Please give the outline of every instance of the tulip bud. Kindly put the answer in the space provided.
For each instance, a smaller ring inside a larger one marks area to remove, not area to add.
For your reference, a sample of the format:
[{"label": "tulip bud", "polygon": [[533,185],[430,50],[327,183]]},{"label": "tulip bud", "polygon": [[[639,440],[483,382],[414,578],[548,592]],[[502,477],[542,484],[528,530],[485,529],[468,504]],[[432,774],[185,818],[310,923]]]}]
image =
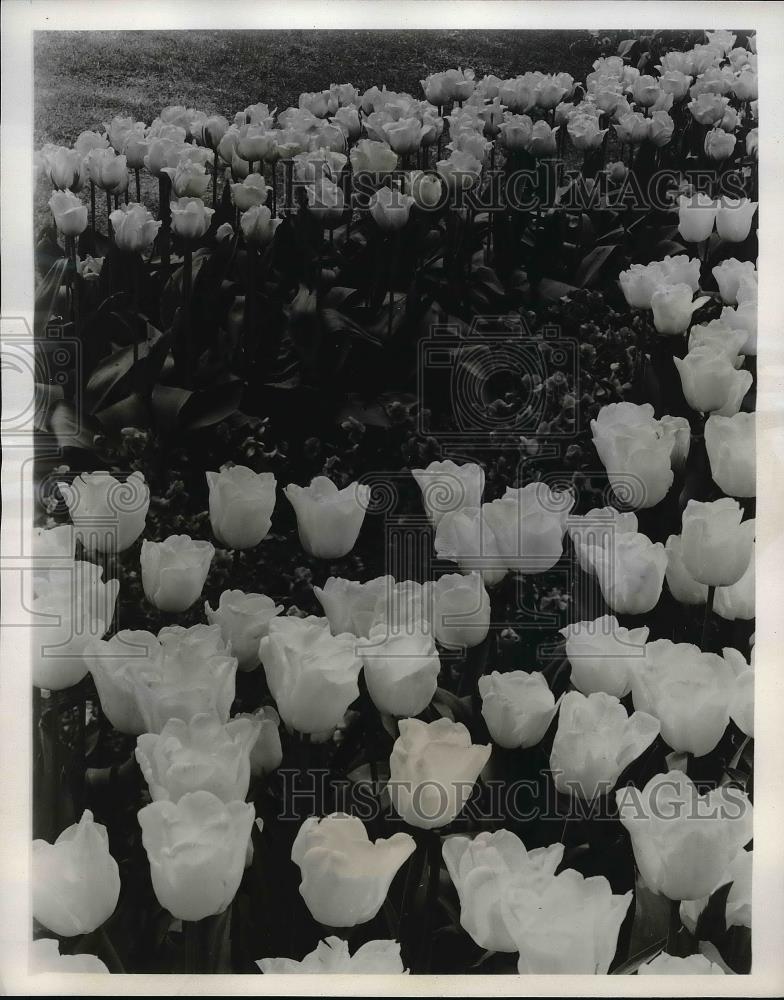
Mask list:
[{"label": "tulip bud", "polygon": [[709,586],[728,586],[737,582],[747,570],[752,553],[755,525],[753,520],[741,522],[743,511],[737,501],[726,497],[706,504],[690,499],[682,515],[682,552],[685,567],[694,579]]},{"label": "tulip bud", "polygon": [[616,783],[622,772],[647,749],[659,733],[660,725],[658,720],[646,712],[635,711],[630,717],[617,698],[600,691],[585,696],[576,691],[569,691],[562,699],[559,714],[559,720],[550,755],[550,768],[556,789],[566,794],[576,795],[588,801],[608,793]]},{"label": "tulip bud", "polygon": [[746,150],[747,154],[755,159],[758,159],[759,134],[758,128],[754,128],[749,130],[746,137]]},{"label": "tulip bud", "polygon": [[264,974],[362,974],[397,975],[405,972],[400,952],[400,943],[390,940],[375,940],[364,942],[351,957],[348,943],[335,936],[330,936],[319,942],[316,948],[300,961],[287,958],[264,958],[256,963]]},{"label": "tulip bud", "polygon": [[99,148],[108,148],[109,143],[107,137],[103,134],[89,130],[81,132],[74,144],[74,149],[78,153],[80,158],[84,159],[92,149]]},{"label": "tulip bud", "polygon": [[140,170],[144,165],[145,157],[149,154],[150,142],[143,137],[140,133],[132,132],[126,136],[121,152],[125,155],[128,168],[134,170]]},{"label": "tulip bud", "polygon": [[460,466],[450,460],[431,462],[425,470],[413,469],[412,473],[422,494],[422,501],[431,522],[435,528],[446,513],[469,507],[480,507],[484,484],[484,469],[475,463],[467,463]]},{"label": "tulip bud", "polygon": [[631,506],[644,509],[654,506],[664,498],[673,483],[672,454],[673,442],[659,423],[653,417],[653,407],[649,404],[639,405],[623,402],[602,407],[597,418],[591,421],[591,430],[595,447],[615,491]]},{"label": "tulip bud", "polygon": [[165,168],[176,168],[181,156],[183,142],[177,138],[165,137],[155,137],[150,139],[147,152],[144,158],[144,164],[153,176],[160,177]]},{"label": "tulip bud", "polygon": [[692,301],[693,292],[690,285],[679,283],[678,284],[661,286],[654,291],[651,297],[651,306],[653,313],[653,320],[657,331],[664,335],[676,335],[686,332],[690,324],[693,312],[710,300],[703,295]]},{"label": "tulip bud", "polygon": [[752,808],[745,793],[730,786],[722,786],[701,796],[689,778],[681,771],[670,771],[666,775],[656,774],[641,792],[631,785],[615,793],[621,822],[630,833],[636,864],[645,883],[653,892],[665,894],[669,899],[691,900],[698,899],[710,893],[735,857],[752,836]]},{"label": "tulip bud", "polygon": [[490,757],[491,746],[472,745],[470,734],[464,725],[442,718],[430,723],[411,718],[399,721],[399,733],[390,757],[390,780],[388,789],[394,810],[409,824],[424,830],[443,827],[455,818],[468,800],[474,784]]},{"label": "tulip bud", "polygon": [[585,621],[572,624],[558,631],[566,638],[565,651],[571,665],[571,682],[584,696],[602,692],[617,698],[622,698],[631,691],[632,678],[644,655],[643,650],[649,634],[648,627],[632,629],[621,627],[614,616],[603,616],[593,621]]},{"label": "tulip bud", "polygon": [[78,190],[82,183],[81,179],[82,157],[77,151],[63,147],[57,147],[49,157],[48,162],[50,180],[55,187],[61,190],[69,189]]},{"label": "tulip bud", "polygon": [[540,504],[536,499],[536,487],[540,484],[531,484],[523,490],[508,490],[503,498],[482,505],[482,515],[484,522],[493,533],[501,558],[508,569],[529,573],[544,572],[556,564],[563,552],[563,539],[569,509]]},{"label": "tulip bud", "polygon": [[[488,634],[490,623],[490,601],[479,573],[475,572],[467,575],[449,574],[441,576],[437,581],[425,584],[423,595],[436,640],[443,646],[455,648],[471,648],[483,642]],[[410,715],[420,714],[411,711]]]},{"label": "tulip bud", "polygon": [[437,527],[434,547],[438,557],[456,562],[464,573],[479,571],[486,586],[492,586],[501,581],[508,571],[508,561],[502,554],[493,528],[486,518],[488,504],[479,507],[468,507],[448,512],[442,516]]},{"label": "tulip bud", "polygon": [[114,233],[114,240],[119,249],[134,253],[141,253],[154,241],[162,223],[155,220],[149,211],[143,206],[137,203],[130,203],[112,211],[110,217]]},{"label": "tulip bud", "polygon": [[163,167],[161,172],[169,176],[174,194],[178,198],[191,198],[195,199],[202,198],[206,193],[210,182],[210,178],[202,164],[194,162],[188,158],[182,156],[175,167]]},{"label": "tulip bud", "polygon": [[654,112],[650,120],[650,125],[648,138],[656,147],[661,148],[669,143],[674,132],[674,121],[665,110],[659,110]]},{"label": "tulip bud", "polygon": [[674,99],[680,101],[687,95],[691,80],[691,76],[678,70],[669,70],[662,73],[659,79],[660,89],[665,92],[673,95]]},{"label": "tulip bud", "polygon": [[135,756],[149,789],[153,801],[166,800],[176,803],[186,794],[199,791],[210,792],[223,802],[245,801],[250,781],[250,752],[261,731],[261,724],[246,719],[233,719],[223,725],[214,715],[198,714],[187,723],[174,717],[168,721],[159,734],[148,733],[138,736]]},{"label": "tulip bud", "polygon": [[736,142],[735,136],[730,133],[725,132],[722,128],[714,128],[708,132],[705,138],[704,147],[705,152],[709,160],[716,162],[723,162],[731,156],[734,150]]},{"label": "tulip bud", "polygon": [[211,543],[192,539],[189,535],[170,535],[162,542],[143,541],[140,556],[143,588],[147,599],[162,611],[171,612],[181,612],[186,610],[198,599],[206,580],[215,550]]},{"label": "tulip bud", "polygon": [[750,261],[741,261],[730,257],[711,269],[717,283],[723,303],[736,306],[738,290],[742,279],[746,276],[752,280],[756,280],[756,268],[754,263]]},{"label": "tulip bud", "polygon": [[228,240],[234,239],[234,230],[231,223],[226,222],[221,224],[216,231],[215,237],[218,244],[221,244]]},{"label": "tulip bud", "polygon": [[576,114],[570,118],[567,127],[567,131],[576,149],[582,151],[600,148],[608,129],[599,129],[597,120],[593,116]]},{"label": "tulip bud", "polygon": [[398,190],[383,186],[370,197],[369,207],[370,213],[375,222],[382,231],[388,233],[395,233],[402,229],[408,222],[411,207],[414,203],[414,199],[408,195],[403,194]]},{"label": "tulip bud", "polygon": [[620,142],[637,145],[650,136],[651,120],[638,112],[628,112],[617,118],[617,124],[613,125]]},{"label": "tulip bud", "polygon": [[51,196],[48,203],[58,229],[65,237],[74,237],[79,235],[87,228],[88,220],[88,210],[78,197],[69,191],[56,191]]},{"label": "tulip bud", "polygon": [[417,206],[424,211],[431,210],[441,206],[443,195],[443,183],[437,174],[426,173],[422,171],[411,171],[408,176],[407,183],[407,188]]},{"label": "tulip bud", "polygon": [[512,115],[507,112],[504,121],[500,126],[500,140],[503,147],[511,152],[518,152],[528,149],[532,134],[533,120],[527,115]]},{"label": "tulip bud", "polygon": [[692,408],[701,412],[715,412],[724,416],[733,416],[739,411],[744,398],[753,383],[752,372],[737,369],[727,356],[711,344],[689,350],[685,358],[673,358],[674,362],[679,373],[685,398]]},{"label": "tulip bud", "polygon": [[208,471],[206,475],[209,488],[209,504],[211,525],[216,538],[222,545],[234,549],[252,548],[259,544],[269,532],[276,499],[276,481],[273,473],[256,473],[246,466],[227,466],[217,473]]},{"label": "tulip bud", "polygon": [[130,547],[144,530],[150,499],[149,490],[141,472],[134,472],[122,483],[106,471],[92,473],[85,473],[75,478],[71,484],[58,483],[59,490],[68,508],[77,536],[88,552],[121,552]]},{"label": "tulip bud", "polygon": [[226,804],[208,791],[196,791],[182,796],[177,803],[165,800],[153,802],[139,811],[138,818],[142,831],[142,841],[149,860],[153,886],[158,902],[176,918],[189,921],[197,921],[224,911],[233,900],[242,878],[246,853],[254,820],[254,806],[237,800]]},{"label": "tulip bud", "polygon": [[40,840],[33,840],[31,872],[33,917],[46,928],[59,936],[71,937],[92,933],[108,920],[116,908],[121,886],[118,865],[110,854],[107,831],[103,825],[94,823],[92,811],[85,809],[79,822],[66,828],[53,844]]},{"label": "tulip bud", "polygon": [[450,192],[454,192],[458,190],[467,190],[474,186],[480,179],[482,168],[482,163],[470,154],[462,151],[453,151],[447,160],[439,160],[436,164],[436,170],[445,183]]},{"label": "tulip bud", "polygon": [[326,619],[311,616],[303,619],[291,617],[275,618],[269,622],[268,633],[260,642],[259,653],[269,687],[281,717],[285,724],[298,732],[313,734],[329,733],[340,724],[349,706],[359,696],[358,678],[362,665],[356,650],[356,636],[345,634],[332,636]]},{"label": "tulip bud", "polygon": [[544,736],[559,706],[548,686],[543,674],[536,672],[513,671],[504,673],[494,671],[478,679],[478,690],[482,700],[482,713],[493,741],[505,749],[528,748],[537,745]]},{"label": "tulip bud", "polygon": [[591,554],[592,547],[597,544],[600,548],[612,543],[613,538],[617,535],[630,532],[638,532],[638,521],[636,515],[630,512],[622,513],[615,508],[610,506],[602,508],[595,508],[582,515],[570,515],[568,523],[568,531],[581,568],[585,573],[592,574],[594,570]]},{"label": "tulip bud", "polygon": [[687,106],[695,120],[702,125],[715,125],[722,120],[729,102],[728,98],[717,94],[704,92],[699,94],[690,101]]},{"label": "tulip bud", "polygon": [[235,206],[242,212],[252,207],[266,205],[268,198],[269,190],[263,177],[259,174],[250,174],[240,183],[231,184],[231,195]]},{"label": "tulip bud", "polygon": [[746,199],[733,199],[725,197],[720,201],[716,217],[716,228],[720,237],[730,242],[743,242],[749,235],[754,214],[757,208],[757,203]]},{"label": "tulip bud", "polygon": [[652,543],[648,537],[639,533],[628,533],[620,536],[606,548],[593,548],[593,560],[603,597],[610,608],[618,614],[644,614],[653,609],[658,602],[661,592],[668,558],[661,543]]},{"label": "tulip bud", "polygon": [[187,240],[197,240],[204,236],[209,228],[214,210],[206,207],[199,198],[188,198],[184,197],[170,203],[172,229],[175,234]]},{"label": "tulip bud", "polygon": [[296,514],[300,542],[307,553],[318,558],[333,559],[347,555],[355,545],[370,499],[370,487],[353,483],[341,490],[327,477],[317,476],[307,488],[291,483],[283,489]]},{"label": "tulip bud", "polygon": [[734,82],[732,89],[736,97],[743,101],[757,99],[758,95],[758,74],[748,67],[744,67],[738,75]]},{"label": "tulip bud", "polygon": [[708,587],[694,579],[687,569],[683,561],[682,540],[680,535],[670,535],[667,539],[665,547],[668,560],[666,572],[666,580],[670,591],[675,600],[688,605],[699,605],[707,603]]},{"label": "tulip bud", "polygon": [[312,816],[304,821],[293,843],[291,857],[302,873],[300,892],[313,918],[320,923],[332,927],[352,927],[372,920],[380,910],[395,874],[415,849],[415,841],[408,833],[396,832],[392,837],[371,842],[364,825],[358,818],[337,812],[320,819]]},{"label": "tulip bud", "polygon": [[87,174],[96,185],[109,193],[118,194],[126,190],[128,182],[127,161],[125,155],[116,155],[113,149],[94,148],[88,154],[84,161]]},{"label": "tulip bud", "polygon": [[401,630],[390,628],[387,623],[380,623],[370,629],[369,638],[358,646],[364,667],[364,674],[370,698],[379,711],[399,718],[419,715],[429,704],[436,692],[440,662],[432,636],[417,628]]},{"label": "tulip bud", "polygon": [[712,231],[720,203],[711,199],[702,193],[698,193],[694,198],[690,199],[684,196],[679,197],[679,220],[678,231],[685,240],[698,243],[707,239]]}]

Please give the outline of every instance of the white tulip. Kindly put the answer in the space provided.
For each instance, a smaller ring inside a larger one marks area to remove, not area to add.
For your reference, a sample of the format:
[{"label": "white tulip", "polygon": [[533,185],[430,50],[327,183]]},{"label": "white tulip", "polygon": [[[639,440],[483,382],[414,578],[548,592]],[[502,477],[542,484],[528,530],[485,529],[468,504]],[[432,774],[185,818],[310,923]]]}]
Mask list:
[{"label": "white tulip", "polygon": [[319,942],[318,946],[300,961],[286,958],[266,958],[256,962],[264,974],[366,974],[389,975],[401,974],[405,972],[400,952],[400,943],[390,940],[376,940],[365,942],[350,956],[348,943],[335,936],[330,936]]},{"label": "white tulip", "polygon": [[263,594],[246,594],[238,590],[227,590],[221,594],[217,610],[213,610],[207,601],[205,604],[205,614],[209,625],[219,625],[224,641],[238,661],[238,670],[249,671],[255,669],[259,664],[259,645],[262,638],[268,634],[269,625],[272,619],[283,611],[283,606],[275,604],[274,600]]},{"label": "white tulip", "polygon": [[187,535],[172,535],[160,542],[143,541],[140,556],[143,588],[147,599],[164,612],[181,612],[187,610],[198,598],[204,586],[215,550],[213,545],[207,541],[193,540]]},{"label": "white tulip", "polygon": [[398,717],[416,716],[426,709],[436,691],[440,662],[432,636],[423,631],[415,632],[389,630],[387,625],[382,623],[371,628],[369,638],[358,645],[364,668],[364,674],[370,698],[379,711]]},{"label": "white tulip", "polygon": [[441,576],[437,581],[425,583],[423,590],[423,598],[436,640],[446,647],[459,648],[470,648],[480,644],[486,639],[489,631],[491,610],[489,597],[479,573],[464,574],[448,574]]},{"label": "white tulip", "polygon": [[711,346],[702,346],[689,351],[684,359],[674,357],[674,363],[679,373],[684,394],[689,405],[700,412],[715,412],[725,416],[732,416],[739,412],[742,403],[753,382],[752,372],[737,369],[724,353],[718,352]]},{"label": "white tulip", "polygon": [[594,547],[591,551],[596,573],[604,599],[611,609],[618,614],[643,614],[653,609],[659,601],[667,564],[667,556],[662,543],[652,543],[645,534],[629,532],[620,536],[607,548]]},{"label": "white tulip", "polygon": [[276,498],[276,481],[273,473],[256,473],[244,466],[237,465],[222,468],[218,473],[208,471],[206,475],[209,488],[210,519],[215,536],[219,542],[233,549],[244,549],[253,547],[261,542],[269,532]]},{"label": "white tulip", "polygon": [[755,527],[754,520],[742,522],[743,511],[737,501],[726,497],[706,504],[690,499],[682,515],[682,556],[686,569],[695,580],[710,586],[729,586],[738,582],[746,571],[752,555]]},{"label": "white tulip", "polygon": [[732,882],[725,906],[725,921],[728,928],[736,926],[751,927],[752,879],[753,851],[740,850],[737,854],[712,891],[701,899],[682,901],[679,908],[680,920],[690,933],[694,934],[700,915],[707,905],[712,894],[723,885]]},{"label": "white tulip", "polygon": [[284,488],[284,492],[296,512],[300,542],[307,553],[316,557],[328,559],[339,558],[348,554],[355,544],[362,525],[370,498],[370,487],[353,483],[341,490],[328,477],[318,476],[306,487],[290,484]]},{"label": "white tulip", "polygon": [[744,276],[756,280],[756,265],[750,261],[740,261],[734,258],[724,259],[719,265],[712,268],[712,273],[717,283],[722,300],[725,304],[736,305],[739,286]]},{"label": "white tulip", "polygon": [[47,938],[41,938],[32,942],[30,952],[30,972],[35,975],[42,973],[55,973],[59,975],[65,973],[108,974],[109,970],[105,963],[92,954],[60,954],[58,940]]},{"label": "white tulip", "polygon": [[701,954],[695,954],[684,957],[673,956],[665,952],[661,952],[654,958],[640,965],[637,971],[637,975],[725,975],[724,971],[720,966]]},{"label": "white tulip", "polygon": [[538,672],[529,673],[517,670],[504,673],[494,671],[479,678],[477,687],[482,700],[482,713],[493,741],[505,749],[528,748],[537,745],[544,736],[559,706],[542,673]]},{"label": "white tulip", "polygon": [[594,573],[594,568],[590,553],[592,546],[597,545],[601,548],[613,543],[613,539],[621,534],[632,532],[636,533],[638,529],[638,518],[633,512],[620,512],[614,507],[606,506],[588,511],[585,515],[569,515],[568,532],[577,555],[580,568],[587,573]]},{"label": "white tulip", "polygon": [[390,576],[382,576],[364,583],[329,576],[323,588],[313,587],[314,592],[329,622],[332,634],[351,633],[358,637],[367,638],[374,623],[378,599],[394,586],[394,579]]},{"label": "white tulip", "polygon": [[130,547],[144,530],[151,495],[141,472],[134,472],[122,483],[107,472],[83,473],[74,479],[71,484],[58,483],[59,490],[67,506],[78,537],[88,552],[121,552]]},{"label": "white tulip", "polygon": [[756,422],[755,414],[740,412],[730,417],[713,414],[707,419],[704,430],[705,445],[710,463],[712,477],[723,492],[732,497],[756,496],[755,426]]},{"label": "white tulip", "polygon": [[259,778],[277,769],[282,761],[282,748],[279,730],[280,719],[276,711],[268,706],[262,706],[253,713],[238,713],[233,719],[247,719],[259,725],[259,734],[250,751],[250,772],[252,777]]},{"label": "white tulip", "polygon": [[629,629],[621,627],[614,616],[603,616],[593,621],[585,621],[571,624],[558,631],[566,638],[565,649],[566,655],[571,665],[571,682],[584,696],[601,691],[620,699],[631,690],[632,678],[644,655],[643,650],[649,634],[648,627]]},{"label": "white tulip", "polygon": [[690,605],[701,605],[706,603],[708,594],[708,586],[694,579],[687,569],[683,561],[682,544],[682,539],[680,535],[670,535],[667,539],[665,546],[668,562],[665,576],[671,595],[679,602]]},{"label": "white tulip", "polygon": [[422,494],[423,505],[432,524],[436,528],[446,513],[481,506],[485,478],[484,469],[475,463],[457,464],[449,460],[431,462],[426,469],[413,469],[412,474]]}]

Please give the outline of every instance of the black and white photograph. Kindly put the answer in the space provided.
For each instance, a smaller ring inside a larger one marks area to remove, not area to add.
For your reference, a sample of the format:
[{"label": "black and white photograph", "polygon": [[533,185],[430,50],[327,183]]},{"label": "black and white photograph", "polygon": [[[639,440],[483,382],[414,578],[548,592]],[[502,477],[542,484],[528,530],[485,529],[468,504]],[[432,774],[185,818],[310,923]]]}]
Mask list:
[{"label": "black and white photograph", "polygon": [[[763,324],[762,290],[780,296],[781,152],[771,106],[781,101],[784,4],[332,4],[308,5],[234,4],[167,4],[74,3],[10,3],[2,15],[32,18],[24,39],[30,106],[26,124],[3,129],[3,259],[15,258],[3,284],[3,718],[12,719],[2,821],[22,828],[22,847],[3,861],[0,988],[11,995],[154,993],[204,992],[405,995],[537,990],[564,995],[777,995],[784,987],[780,946],[784,869],[781,847],[781,605],[774,598],[784,552],[774,520],[784,486],[783,363],[780,314]],[[5,40],[3,118],[17,100]]]}]

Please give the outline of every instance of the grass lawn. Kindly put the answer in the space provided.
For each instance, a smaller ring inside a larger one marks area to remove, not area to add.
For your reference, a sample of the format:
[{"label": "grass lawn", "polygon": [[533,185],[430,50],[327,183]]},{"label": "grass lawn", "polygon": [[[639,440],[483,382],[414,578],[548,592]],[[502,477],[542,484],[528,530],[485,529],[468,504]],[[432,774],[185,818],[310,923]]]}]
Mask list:
[{"label": "grass lawn", "polygon": [[280,109],[297,104],[300,92],[324,89],[334,82],[351,82],[361,91],[374,84],[422,96],[419,80],[429,73],[458,65],[474,68],[478,76],[491,72],[503,78],[536,69],[549,72],[567,71],[582,80],[598,51],[598,42],[585,31],[479,31],[475,30],[411,31],[280,30],[274,31],[87,31],[36,33],[34,56],[35,88],[35,143],[72,143],[83,129],[98,128],[116,114],[131,115],[148,123],[168,104],[184,104],[211,113],[232,114],[260,100]]}]

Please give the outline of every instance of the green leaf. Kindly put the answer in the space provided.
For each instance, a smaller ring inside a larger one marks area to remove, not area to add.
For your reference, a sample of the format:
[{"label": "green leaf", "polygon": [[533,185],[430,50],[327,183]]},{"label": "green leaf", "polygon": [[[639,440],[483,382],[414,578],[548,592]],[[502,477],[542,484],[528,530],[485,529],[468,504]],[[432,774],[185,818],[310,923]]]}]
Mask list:
[{"label": "green leaf", "polygon": [[85,402],[87,411],[94,414],[125,393],[136,391],[141,392],[149,391],[157,378],[166,359],[169,347],[169,337],[148,324],[147,328],[149,339],[144,343],[122,347],[102,360],[94,370],[85,388]]},{"label": "green leaf", "polygon": [[44,278],[37,286],[34,307],[34,335],[36,339],[44,336],[45,330],[55,315],[61,315],[65,306],[64,293],[61,289],[63,284],[68,260],[64,257],[55,261]]},{"label": "green leaf", "polygon": [[576,284],[582,288],[591,287],[597,283],[602,273],[615,253],[619,248],[617,244],[610,245],[600,245],[591,250],[581,261],[574,278]]},{"label": "green leaf", "polygon": [[711,895],[708,903],[699,916],[693,936],[698,940],[716,940],[726,933],[726,910],[727,898],[734,882],[729,882],[719,888]]}]

